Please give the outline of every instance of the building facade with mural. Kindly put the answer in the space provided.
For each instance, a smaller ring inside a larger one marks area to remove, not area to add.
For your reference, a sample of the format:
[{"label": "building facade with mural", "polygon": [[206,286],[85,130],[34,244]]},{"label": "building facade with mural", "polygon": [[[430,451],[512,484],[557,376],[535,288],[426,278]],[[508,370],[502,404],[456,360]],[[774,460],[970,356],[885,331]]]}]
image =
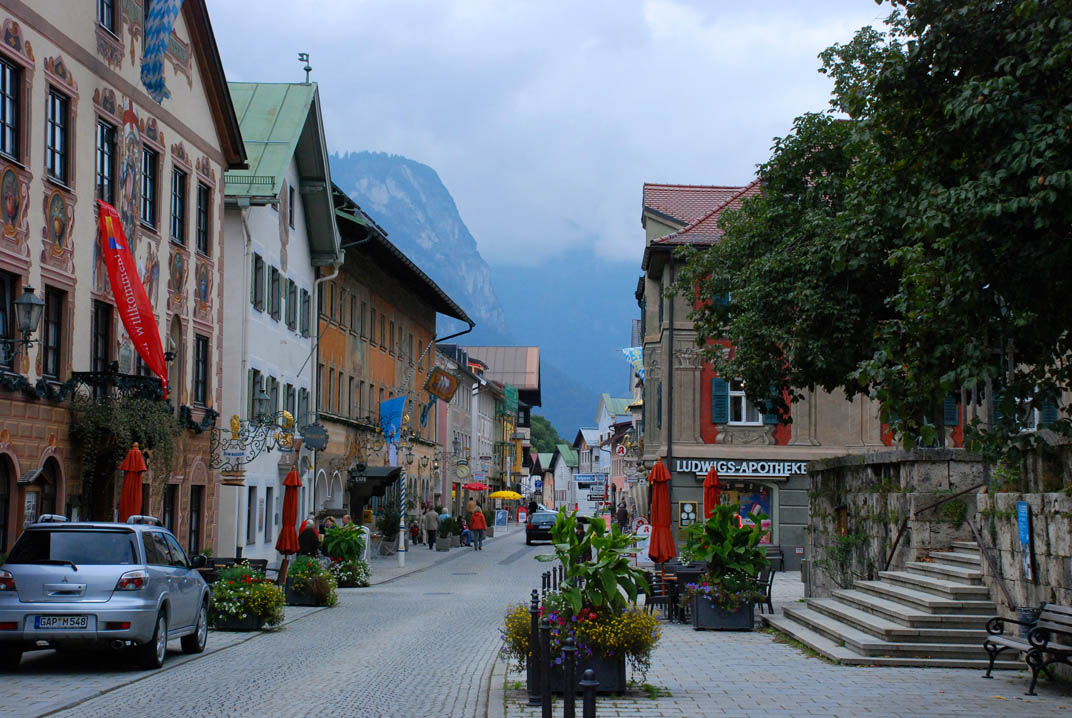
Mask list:
[{"label": "building facade with mural", "polygon": [[[0,80],[4,102],[0,167],[0,336],[11,341],[23,338],[15,324],[16,301],[28,285],[44,303],[43,318],[31,337],[35,344],[5,355],[0,375],[0,553],[8,548],[25,523],[44,513],[112,520],[120,488],[114,456],[130,446],[104,446],[123,434],[100,418],[104,410],[127,398],[144,397],[147,415],[160,416],[159,382],[150,376],[122,324],[98,241],[97,198],[115,206],[167,356],[170,410],[182,429],[166,446],[140,447],[151,451],[150,470],[143,478],[143,512],[159,516],[191,552],[212,544],[217,477],[210,467],[208,428],[214,421],[222,390],[223,192],[224,171],[245,165],[245,154],[204,1],[186,0],[166,41],[161,78],[170,94],[154,100],[141,78],[146,3],[30,3],[13,0],[0,7]],[[71,406],[81,399],[84,414],[97,417],[93,438],[74,446],[71,437]]]}]

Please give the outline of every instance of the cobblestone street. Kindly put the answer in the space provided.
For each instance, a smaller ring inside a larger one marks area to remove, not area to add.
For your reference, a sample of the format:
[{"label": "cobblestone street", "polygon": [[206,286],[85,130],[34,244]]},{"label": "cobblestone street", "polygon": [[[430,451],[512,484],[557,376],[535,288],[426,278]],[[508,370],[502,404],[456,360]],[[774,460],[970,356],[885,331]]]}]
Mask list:
[{"label": "cobblestone street", "polygon": [[211,632],[207,655],[191,659],[178,652],[178,641],[172,643],[164,669],[153,673],[134,670],[114,657],[64,657],[50,651],[27,655],[18,673],[0,681],[0,696],[7,716],[37,716],[70,706],[56,716],[246,716],[257,715],[468,716],[485,715],[488,679],[499,644],[499,628],[505,604],[538,585],[541,565],[530,558],[548,547],[525,547],[522,532],[486,541],[483,553],[464,548],[436,554],[423,547],[412,548],[404,576],[391,557],[372,561],[373,580],[379,582],[366,589],[341,589],[338,607],[330,609],[287,608],[287,623],[282,629],[256,634]]}]

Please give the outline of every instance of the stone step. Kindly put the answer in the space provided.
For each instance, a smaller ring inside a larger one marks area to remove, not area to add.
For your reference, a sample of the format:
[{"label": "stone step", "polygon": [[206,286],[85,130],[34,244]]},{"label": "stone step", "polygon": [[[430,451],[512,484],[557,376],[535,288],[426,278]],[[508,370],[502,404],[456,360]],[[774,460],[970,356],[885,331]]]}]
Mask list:
[{"label": "stone step", "polygon": [[980,555],[971,553],[955,552],[930,552],[929,557],[938,563],[949,565],[962,566],[968,568],[980,569],[982,565],[982,559]]},{"label": "stone step", "polygon": [[904,603],[931,614],[946,614],[979,616],[988,619],[998,614],[995,605],[991,600],[959,600],[939,595],[913,587],[880,581],[857,581],[855,585],[856,589],[882,598],[886,600]]},{"label": "stone step", "polygon": [[978,569],[933,562],[908,562],[905,566],[906,570],[911,573],[942,579],[958,583],[981,586],[983,582],[982,577],[982,572]]},{"label": "stone step", "polygon": [[[783,614],[767,615],[760,616],[763,623],[782,632],[829,659],[845,665],[906,667],[963,668],[985,671],[988,661],[976,659],[923,658],[913,657],[877,657],[861,656],[803,625]],[[1024,666],[1023,661],[997,660],[994,666],[994,670],[1022,670]]]},{"label": "stone step", "polygon": [[972,553],[980,555],[981,553],[978,543],[971,541],[953,541],[951,545],[953,549],[959,552]]},{"label": "stone step", "polygon": [[815,610],[798,606],[784,606],[782,614],[814,631],[862,656],[874,657],[927,658],[963,659],[980,659],[988,657],[980,641],[972,644],[905,642],[887,641],[848,625]]},{"label": "stone step", "polygon": [[879,573],[880,579],[915,590],[927,592],[957,601],[966,600],[990,600],[989,590],[986,586],[968,584],[905,571],[883,571]]},{"label": "stone step", "polygon": [[987,635],[985,628],[955,628],[930,626],[914,627],[904,625],[856,607],[835,597],[807,600],[807,607],[854,628],[884,641],[904,643],[932,643],[974,645],[982,645]]},{"label": "stone step", "polygon": [[989,616],[939,613],[928,612],[915,605],[887,599],[881,596],[854,589],[839,589],[832,592],[832,596],[862,611],[866,611],[889,621],[911,628],[952,628],[984,630]]}]

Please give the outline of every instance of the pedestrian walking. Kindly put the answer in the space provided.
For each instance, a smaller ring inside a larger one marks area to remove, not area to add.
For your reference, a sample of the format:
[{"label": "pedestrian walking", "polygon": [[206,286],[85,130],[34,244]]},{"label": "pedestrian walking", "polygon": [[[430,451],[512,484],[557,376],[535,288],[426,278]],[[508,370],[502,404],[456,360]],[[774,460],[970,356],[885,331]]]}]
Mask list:
[{"label": "pedestrian walking", "polygon": [[436,536],[440,521],[440,517],[433,508],[429,508],[422,518],[423,527],[427,536],[427,544],[430,550],[436,549]]},{"label": "pedestrian walking", "polygon": [[471,533],[473,538],[474,550],[482,550],[483,539],[487,526],[486,520],[479,503],[476,505],[470,521]]},{"label": "pedestrian walking", "polygon": [[534,496],[530,501],[528,505],[528,513],[530,517],[537,512],[539,506]]},{"label": "pedestrian walking", "polygon": [[629,520],[629,513],[624,500],[619,505],[616,518],[619,528],[623,533],[628,531],[630,521]]}]

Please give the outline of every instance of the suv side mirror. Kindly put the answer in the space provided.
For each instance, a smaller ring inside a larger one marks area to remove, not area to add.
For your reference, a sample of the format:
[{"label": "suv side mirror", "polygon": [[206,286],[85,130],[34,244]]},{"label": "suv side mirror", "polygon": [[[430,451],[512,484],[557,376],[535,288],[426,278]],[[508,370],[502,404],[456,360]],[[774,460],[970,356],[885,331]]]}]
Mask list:
[{"label": "suv side mirror", "polygon": [[192,569],[197,569],[202,568],[207,566],[207,558],[202,554],[198,554],[191,557],[190,564]]}]

